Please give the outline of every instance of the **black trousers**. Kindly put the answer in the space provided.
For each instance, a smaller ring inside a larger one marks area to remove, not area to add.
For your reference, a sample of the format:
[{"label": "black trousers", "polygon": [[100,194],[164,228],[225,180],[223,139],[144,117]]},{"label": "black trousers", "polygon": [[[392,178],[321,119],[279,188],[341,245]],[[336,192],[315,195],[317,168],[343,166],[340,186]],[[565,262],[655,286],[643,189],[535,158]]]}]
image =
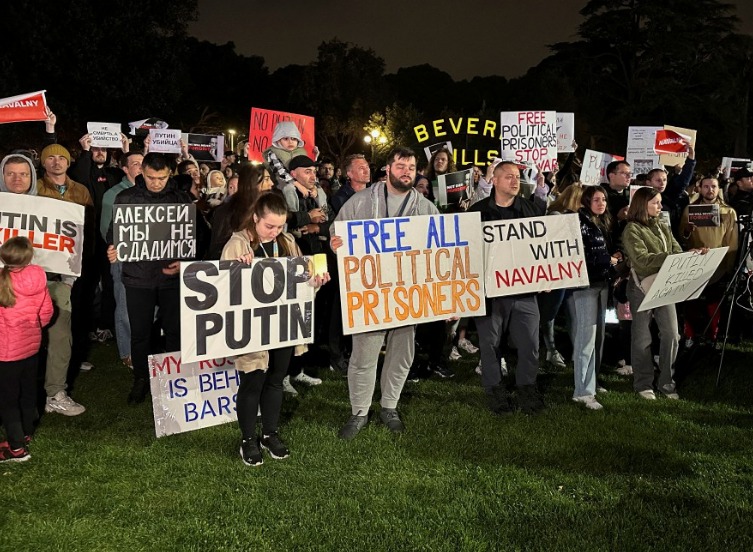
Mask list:
[{"label": "black trousers", "polygon": [[254,439],[256,435],[256,423],[259,407],[261,408],[262,430],[265,435],[277,432],[283,396],[282,382],[287,372],[288,366],[293,353],[293,346],[269,351],[269,363],[267,371],[259,370],[248,372],[239,372],[240,382],[236,399],[237,418],[243,439]]},{"label": "black trousers", "polygon": [[10,447],[15,450],[24,447],[24,436],[33,434],[34,423],[37,417],[36,402],[36,381],[38,366],[38,355],[36,354],[25,359],[13,361],[0,361],[0,414]]}]

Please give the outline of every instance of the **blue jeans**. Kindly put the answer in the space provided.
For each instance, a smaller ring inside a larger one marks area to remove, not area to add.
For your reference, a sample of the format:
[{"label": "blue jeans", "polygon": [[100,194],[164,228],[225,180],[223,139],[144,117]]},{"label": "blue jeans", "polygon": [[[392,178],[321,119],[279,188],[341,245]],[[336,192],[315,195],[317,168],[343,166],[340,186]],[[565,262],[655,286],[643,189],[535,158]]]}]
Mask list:
[{"label": "blue jeans", "polygon": [[116,305],[115,309],[114,324],[115,335],[120,358],[122,359],[131,355],[131,335],[127,309],[126,296],[125,288],[122,282],[122,264],[119,262],[111,264],[110,270],[113,282],[113,291]]},{"label": "blue jeans", "polygon": [[604,339],[605,319],[608,297],[608,286],[606,282],[598,282],[587,288],[572,290],[567,299],[567,305],[571,320],[570,327],[574,350],[573,354],[574,366],[574,398],[586,396],[594,396],[596,392],[596,373],[601,364]]}]

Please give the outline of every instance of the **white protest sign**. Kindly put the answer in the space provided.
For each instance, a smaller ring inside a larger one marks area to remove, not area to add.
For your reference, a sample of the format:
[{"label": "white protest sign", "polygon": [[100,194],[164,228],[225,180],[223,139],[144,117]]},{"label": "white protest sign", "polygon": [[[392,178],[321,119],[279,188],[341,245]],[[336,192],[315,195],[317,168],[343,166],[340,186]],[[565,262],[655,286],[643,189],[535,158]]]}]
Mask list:
[{"label": "white protest sign", "polygon": [[149,147],[150,152],[160,153],[179,154],[181,153],[180,139],[181,139],[181,129],[156,129],[152,128],[148,130],[151,140]]},{"label": "white protest sign", "polygon": [[686,252],[668,256],[665,260],[643,301],[637,311],[643,311],[693,299],[699,297],[708,282],[724,258],[729,247],[711,248],[705,256],[695,252]]},{"label": "white protest sign", "polygon": [[574,136],[574,113],[563,112],[565,113],[557,112],[557,149],[558,153],[567,153],[574,152],[573,143],[575,139]]},{"label": "white protest sign", "polygon": [[451,141],[446,141],[437,143],[424,147],[424,151],[427,158],[427,161],[431,161],[432,156],[435,152],[445,148],[452,154],[453,150]]},{"label": "white protest sign", "polygon": [[0,193],[0,245],[12,237],[27,236],[34,247],[33,263],[42,266],[46,272],[64,275],[77,276],[81,275],[81,267],[84,236],[84,207],[74,203],[50,198],[9,193]]},{"label": "white protest sign", "polygon": [[561,215],[492,221],[484,223],[483,230],[486,263],[485,280],[487,297],[514,295],[555,289],[581,287],[589,285],[583,250],[579,219],[577,214]]},{"label": "white protest sign", "polygon": [[239,376],[234,367],[233,360],[223,358],[191,363],[182,363],[180,352],[149,355],[150,382],[156,438],[236,421],[236,397],[239,384]]},{"label": "white protest sign", "polygon": [[447,173],[437,176],[437,184],[434,188],[434,193],[438,206],[458,205],[461,201],[470,199],[472,187],[473,169],[467,169],[465,170],[451,173]]},{"label": "white protest sign", "polygon": [[[687,152],[681,152],[677,153],[664,153],[660,155],[660,163],[663,165],[673,166],[678,165],[682,165],[687,157]],[[664,125],[663,130],[672,131],[682,136],[689,141],[691,147],[695,147],[697,131],[692,129],[688,129],[669,125]]]},{"label": "white protest sign", "polygon": [[722,157],[722,167],[724,178],[728,178],[732,177],[737,170],[744,168],[749,168],[751,161],[750,159]]},{"label": "white protest sign", "polygon": [[500,117],[501,121],[500,132],[501,144],[500,157],[507,160],[513,160],[519,162],[530,161],[536,163],[542,172],[556,170],[557,158],[557,115],[555,111],[515,111],[513,112],[501,112]]},{"label": "white protest sign", "polygon": [[335,221],[335,234],[343,239],[343,245],[337,251],[341,296],[341,304],[344,334],[351,334],[392,328],[437,320],[445,320],[453,316],[480,316],[485,314],[483,279],[483,256],[480,213],[467,213],[346,221]]},{"label": "white protest sign", "polygon": [[630,126],[628,130],[626,155],[625,159],[631,166],[633,174],[646,174],[651,170],[655,168],[663,168],[660,162],[659,155],[654,154],[654,144],[656,132],[663,128],[656,126]]},{"label": "white protest sign", "polygon": [[622,157],[592,150],[587,149],[584,154],[580,178],[582,185],[598,185],[608,182],[606,171],[607,166],[613,161],[623,159]]},{"label": "white protest sign", "polygon": [[314,289],[309,282],[312,267],[309,257],[275,257],[254,259],[250,265],[236,261],[210,261],[180,262],[181,353],[184,360],[190,362],[241,355],[251,352],[291,346],[312,342]]},{"label": "white protest sign", "polygon": [[121,124],[114,123],[88,122],[87,125],[87,131],[91,138],[91,147],[112,148],[121,148],[123,144],[121,138]]}]

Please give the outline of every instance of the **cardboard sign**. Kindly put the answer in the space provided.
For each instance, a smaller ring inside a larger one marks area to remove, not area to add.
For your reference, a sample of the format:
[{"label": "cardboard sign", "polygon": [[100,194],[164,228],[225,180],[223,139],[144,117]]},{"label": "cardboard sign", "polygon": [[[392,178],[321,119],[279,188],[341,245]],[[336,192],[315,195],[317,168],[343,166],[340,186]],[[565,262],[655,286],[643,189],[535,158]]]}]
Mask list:
[{"label": "cardboard sign", "polygon": [[483,253],[481,242],[479,213],[456,214],[390,218],[371,220],[335,221],[335,234],[343,239],[344,244],[337,251],[341,296],[341,303],[344,334],[351,334],[392,328],[437,320],[446,320],[453,316],[480,316],[485,314],[483,278]]},{"label": "cardboard sign", "polygon": [[589,282],[584,257],[578,214],[563,215],[503,220],[486,222],[483,226],[484,254],[486,261],[485,280],[487,297],[494,297],[556,289],[588,286]]},{"label": "cardboard sign", "polygon": [[12,237],[25,236],[29,238],[34,247],[33,263],[42,266],[46,272],[72,276],[80,276],[84,235],[84,207],[74,203],[43,197],[0,192],[0,245]]},{"label": "cardboard sign", "polygon": [[156,129],[161,130],[169,128],[168,123],[156,117],[149,118],[128,123],[130,129],[129,133],[135,136],[139,136],[143,137],[149,135],[151,129]]},{"label": "cardboard sign", "polygon": [[721,222],[719,205],[717,202],[712,204],[692,204],[688,205],[688,222],[692,223],[700,227],[719,227]]},{"label": "cardboard sign", "polygon": [[42,121],[47,119],[47,107],[45,95],[45,90],[29,93],[0,99],[0,124],[5,123],[37,121]]},{"label": "cardboard sign", "polygon": [[625,159],[631,166],[632,170],[635,175],[642,174],[646,174],[651,170],[655,168],[662,168],[658,154],[654,153],[655,136],[657,131],[662,129],[662,127],[650,126],[630,126],[628,130],[626,155]]},{"label": "cardboard sign", "polygon": [[224,135],[210,135],[187,133],[182,133],[181,137],[187,145],[189,154],[191,154],[197,162],[209,162],[213,163],[222,161],[224,154]]},{"label": "cardboard sign", "polygon": [[443,148],[447,148],[452,155],[453,150],[451,141],[443,141],[445,142],[440,142],[424,147],[424,151],[428,162],[430,162],[432,156],[435,152],[440,150]]},{"label": "cardboard sign", "polygon": [[672,130],[661,129],[656,132],[655,138],[654,151],[658,154],[676,154],[683,153],[688,151],[688,145],[690,141],[690,137],[682,135]]},{"label": "cardboard sign", "polygon": [[513,112],[501,112],[500,117],[501,123],[500,128],[501,144],[500,149],[502,158],[520,162],[529,161],[536,163],[541,171],[546,172],[556,170],[557,156],[557,117],[555,111],[515,111]]},{"label": "cardboard sign", "polygon": [[687,252],[668,256],[664,262],[649,290],[638,309],[639,312],[663,306],[698,298],[724,258],[729,247],[711,248],[705,256],[694,252]]},{"label": "cardboard sign", "polygon": [[181,154],[181,148],[180,144],[181,132],[179,129],[155,129],[153,128],[148,131],[151,138],[151,142],[149,146],[149,152],[173,154]]},{"label": "cardboard sign", "polygon": [[313,270],[309,257],[273,257],[254,259],[250,265],[236,261],[222,261],[182,262],[180,270],[181,294],[181,351],[184,361],[191,362],[240,355],[252,352],[309,343],[313,341],[314,289],[309,282]]},{"label": "cardboard sign", "polygon": [[[685,164],[684,163],[688,153],[684,152],[670,153],[662,153],[660,156],[660,163],[663,165],[672,166]],[[672,126],[668,125],[664,125],[664,131],[672,131],[677,134],[684,137],[692,147],[695,147],[697,130],[695,130]]]},{"label": "cardboard sign", "polygon": [[557,122],[557,149],[558,153],[567,153],[574,152],[573,143],[575,139],[574,136],[574,113],[564,113],[556,112]]},{"label": "cardboard sign", "polygon": [[149,356],[150,383],[156,438],[237,421],[236,397],[240,379],[232,360],[223,358],[191,363],[182,363],[180,351]]},{"label": "cardboard sign", "polygon": [[113,240],[117,255],[117,260],[121,262],[134,262],[148,260],[162,260],[191,259],[196,256],[196,206],[192,202],[182,204],[149,204],[115,205],[113,211]]},{"label": "cardboard sign", "polygon": [[91,138],[91,147],[110,148],[115,148],[119,149],[123,146],[121,138],[121,124],[114,123],[88,122],[87,125],[87,131]]},{"label": "cardboard sign", "polygon": [[465,170],[441,175],[437,175],[437,185],[434,191],[434,195],[437,200],[439,206],[457,205],[463,200],[469,198],[470,190],[472,189],[473,173],[472,169]]},{"label": "cardboard sign", "polygon": [[580,178],[581,183],[585,186],[594,185],[598,185],[609,182],[606,172],[607,167],[612,161],[625,159],[619,156],[587,149],[584,154]]},{"label": "cardboard sign", "polygon": [[260,163],[264,162],[262,153],[272,145],[272,139],[275,126],[282,121],[291,121],[295,123],[305,144],[304,148],[311,159],[316,158],[313,151],[315,144],[315,122],[314,117],[310,116],[262,109],[258,108],[252,108],[251,113],[248,149],[248,160]]}]

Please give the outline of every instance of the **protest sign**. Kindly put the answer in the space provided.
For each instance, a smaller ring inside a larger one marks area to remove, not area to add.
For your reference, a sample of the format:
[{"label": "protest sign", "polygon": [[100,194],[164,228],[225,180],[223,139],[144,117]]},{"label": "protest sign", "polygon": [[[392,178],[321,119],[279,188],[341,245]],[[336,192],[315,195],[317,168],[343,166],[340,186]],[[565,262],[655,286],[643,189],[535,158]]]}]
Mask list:
[{"label": "protest sign", "polygon": [[128,123],[130,129],[129,134],[143,137],[148,135],[151,129],[156,129],[160,130],[169,128],[168,123],[156,117],[149,118]]},{"label": "protest sign", "polygon": [[196,206],[192,203],[182,204],[120,204],[114,206],[113,217],[113,240],[117,255],[117,260],[121,262],[134,262],[146,260],[169,260],[194,258],[196,254]]},{"label": "protest sign", "polygon": [[608,182],[606,171],[607,166],[613,161],[618,160],[623,160],[623,157],[587,149],[584,154],[580,178],[582,185],[597,185]]},{"label": "protest sign", "polygon": [[500,116],[501,158],[519,162],[524,161],[534,162],[543,172],[556,170],[557,156],[557,117],[555,111],[515,111],[511,112],[502,112]]},{"label": "protest sign", "polygon": [[149,133],[151,140],[149,147],[149,152],[173,154],[181,154],[181,149],[180,141],[181,139],[181,131],[178,129],[150,129]]},{"label": "protest sign", "polygon": [[649,188],[652,186],[631,184],[629,187],[629,204],[632,203],[632,199],[634,195],[637,191],[638,190],[642,188]]},{"label": "protest sign", "polygon": [[392,328],[437,320],[446,320],[452,316],[479,316],[485,314],[484,288],[482,279],[483,267],[479,213],[461,213],[456,214],[390,218],[372,220],[335,221],[335,234],[343,239],[343,245],[337,251],[341,296],[341,304],[344,334],[351,334]]},{"label": "protest sign", "polygon": [[575,140],[574,135],[574,113],[564,113],[556,112],[557,122],[557,149],[558,153],[567,153],[574,152],[573,144]]},{"label": "protest sign", "polygon": [[180,352],[149,355],[150,385],[156,438],[236,421],[236,397],[239,384],[239,375],[234,366],[233,360],[229,358],[212,359],[199,362],[183,363]]},{"label": "protest sign", "polygon": [[736,158],[724,157],[722,159],[722,168],[724,177],[728,179],[734,177],[735,171],[745,168],[749,169],[751,164],[751,159]]},{"label": "protest sign", "polygon": [[180,270],[181,293],[181,354],[186,362],[241,355],[251,352],[292,346],[312,342],[314,290],[309,281],[313,269],[310,259],[306,257],[255,258],[251,264],[233,261],[182,262]]},{"label": "protest sign", "polygon": [[689,300],[698,298],[724,258],[729,247],[711,248],[705,256],[695,252],[686,252],[668,256],[665,260],[643,301],[637,311],[643,311]]},{"label": "protest sign", "polygon": [[0,123],[6,123],[36,121],[46,120],[47,116],[47,108],[45,94],[45,90],[29,93],[0,99]]},{"label": "protest sign", "polygon": [[[660,164],[669,166],[682,165],[685,161],[687,154],[686,150],[681,152],[671,153],[662,153],[660,156]],[[664,131],[671,131],[687,140],[690,146],[695,147],[696,137],[697,131],[690,129],[668,125],[664,125]]]},{"label": "protest sign", "polygon": [[455,144],[465,144],[462,148],[456,146],[452,148],[453,158],[457,166],[473,165],[483,167],[499,156],[499,121],[489,119],[483,120],[477,117],[453,117],[436,119],[430,122],[416,125],[413,130],[419,145],[432,140],[447,140],[451,138]]},{"label": "protest sign", "polygon": [[458,205],[463,199],[468,199],[472,188],[473,169],[466,169],[466,170],[450,173],[443,174],[437,176],[437,184],[434,188],[434,195],[437,200],[439,206]]},{"label": "protest sign", "polygon": [[91,138],[91,147],[112,148],[122,148],[123,145],[121,137],[121,127],[119,123],[87,122],[87,131]]},{"label": "protest sign", "polygon": [[660,162],[659,155],[654,153],[655,136],[657,131],[662,129],[662,127],[650,126],[630,126],[628,130],[626,155],[625,159],[631,166],[633,174],[646,174],[653,169],[662,167]]},{"label": "protest sign", "polygon": [[435,152],[440,150],[443,148],[447,148],[452,155],[453,150],[451,141],[443,141],[445,142],[440,142],[424,147],[424,151],[428,161],[430,162],[432,156]]},{"label": "protest sign", "polygon": [[260,163],[264,162],[262,154],[266,149],[273,145],[272,140],[274,129],[279,122],[286,121],[294,122],[300,133],[301,137],[304,142],[304,147],[309,157],[314,159],[315,133],[315,119],[311,116],[269,110],[257,108],[252,108],[251,113],[248,149],[248,160]]},{"label": "protest sign", "polygon": [[224,155],[224,135],[209,135],[189,133],[182,133],[181,137],[188,147],[188,151],[194,158],[198,162],[221,162]]},{"label": "protest sign", "polygon": [[34,247],[33,263],[43,267],[46,272],[64,275],[77,276],[81,275],[81,266],[84,237],[84,207],[75,203],[62,201],[50,198],[9,193],[0,193],[0,245],[12,237],[27,236]]},{"label": "protest sign", "polygon": [[720,226],[720,211],[718,202],[711,204],[692,204],[688,205],[688,222],[700,227],[716,227]]},{"label": "protest sign", "polygon": [[688,145],[690,141],[690,137],[678,133],[672,130],[660,129],[655,133],[654,152],[657,154],[672,154],[685,153],[688,149]]},{"label": "protest sign", "polygon": [[589,285],[583,250],[579,219],[577,214],[558,215],[486,222],[483,227],[484,253],[486,260],[485,277],[486,293],[488,297],[512,295],[564,288],[580,287]]}]

